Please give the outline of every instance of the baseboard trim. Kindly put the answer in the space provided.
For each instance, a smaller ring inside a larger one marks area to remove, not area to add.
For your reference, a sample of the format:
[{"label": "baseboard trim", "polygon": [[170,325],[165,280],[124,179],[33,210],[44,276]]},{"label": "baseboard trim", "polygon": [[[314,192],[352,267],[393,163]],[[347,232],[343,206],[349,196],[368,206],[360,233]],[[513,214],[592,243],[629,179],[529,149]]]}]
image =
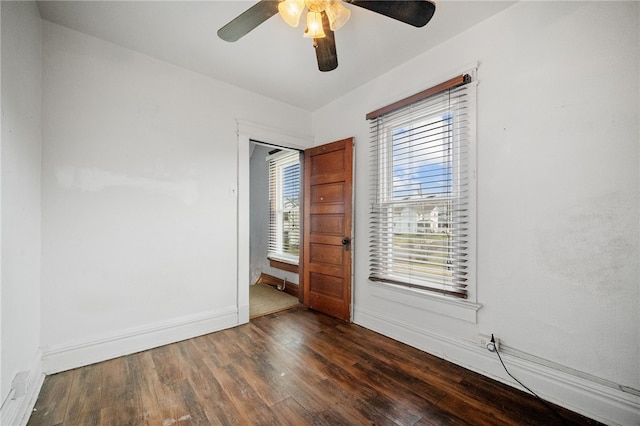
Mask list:
[{"label": "baseboard trim", "polygon": [[127,329],[110,335],[106,335],[89,341],[73,342],[45,347],[42,351],[42,368],[45,374],[52,374],[138,352],[206,334],[239,325],[238,307],[232,306],[224,309],[191,315],[160,322],[146,326]]},{"label": "baseboard trim", "polygon": [[238,325],[245,324],[249,322],[250,318],[250,305],[248,304],[243,304],[238,307]]},{"label": "baseboard trim", "polygon": [[41,362],[42,354],[38,349],[32,360],[27,380],[27,386],[25,394],[21,397],[12,400],[13,393],[8,394],[7,400],[4,401],[0,410],[0,424],[5,425],[10,425],[23,426],[27,424],[43,384],[45,376],[43,371]]},{"label": "baseboard trim", "polygon": [[290,282],[286,282],[285,280],[262,272],[256,283],[261,284],[269,285],[274,287],[285,286],[284,292],[293,296],[300,299],[299,285]]},{"label": "baseboard trim", "polygon": [[[606,424],[617,425],[636,425],[640,415],[640,397],[613,387],[579,376],[528,360],[518,356],[505,348],[502,352],[502,357],[512,373],[531,388],[544,399],[561,406]],[[456,340],[418,328],[410,324],[387,317],[379,313],[356,307],[354,311],[354,323],[442,358],[483,375],[520,389],[518,385],[505,373],[496,357],[471,342]]]}]

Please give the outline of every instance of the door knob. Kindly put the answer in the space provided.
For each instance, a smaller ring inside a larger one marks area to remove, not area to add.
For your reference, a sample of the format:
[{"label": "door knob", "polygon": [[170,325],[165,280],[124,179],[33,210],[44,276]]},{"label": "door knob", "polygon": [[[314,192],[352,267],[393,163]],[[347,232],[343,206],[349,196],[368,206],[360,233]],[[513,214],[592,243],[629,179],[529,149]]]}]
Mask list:
[{"label": "door knob", "polygon": [[350,243],[350,239],[348,237],[344,237],[342,240],[342,245],[345,246],[345,250],[346,248],[347,250]]}]

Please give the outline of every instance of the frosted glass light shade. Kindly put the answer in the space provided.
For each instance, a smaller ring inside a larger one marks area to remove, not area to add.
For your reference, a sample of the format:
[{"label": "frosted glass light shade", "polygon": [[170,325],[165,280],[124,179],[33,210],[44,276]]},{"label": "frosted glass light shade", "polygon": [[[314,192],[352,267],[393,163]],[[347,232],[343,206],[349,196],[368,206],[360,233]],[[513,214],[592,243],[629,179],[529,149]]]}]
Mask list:
[{"label": "frosted glass light shade", "polygon": [[322,21],[322,14],[319,12],[307,12],[307,26],[305,30],[304,37],[314,39],[327,37],[324,31]]},{"label": "frosted glass light shade", "polygon": [[330,0],[329,4],[325,10],[329,19],[331,31],[335,31],[342,27],[348,20],[350,16],[350,10],[343,5],[341,0]]},{"label": "frosted glass light shade", "polygon": [[286,0],[279,2],[278,7],[279,13],[286,23],[293,27],[297,27],[302,13],[305,6],[304,0]]}]

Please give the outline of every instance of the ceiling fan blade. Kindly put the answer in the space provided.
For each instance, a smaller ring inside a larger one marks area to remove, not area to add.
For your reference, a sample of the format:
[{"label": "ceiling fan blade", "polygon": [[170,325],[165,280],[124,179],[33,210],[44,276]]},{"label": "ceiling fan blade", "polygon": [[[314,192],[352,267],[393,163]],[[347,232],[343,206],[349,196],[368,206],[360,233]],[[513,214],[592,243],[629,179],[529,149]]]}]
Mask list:
[{"label": "ceiling fan blade", "polygon": [[435,11],[435,4],[428,0],[345,0],[346,2],[400,21],[416,27],[422,27],[430,21]]},{"label": "ceiling fan blade", "polygon": [[234,19],[218,30],[217,34],[222,39],[229,42],[235,42],[274,15],[278,13],[278,0],[261,0],[252,6]]},{"label": "ceiling fan blade", "polygon": [[322,13],[323,27],[326,36],[324,38],[314,39],[314,41],[317,45],[315,47],[317,61],[319,70],[323,72],[331,71],[337,68],[338,64],[334,32],[330,29],[329,20],[325,12]]}]

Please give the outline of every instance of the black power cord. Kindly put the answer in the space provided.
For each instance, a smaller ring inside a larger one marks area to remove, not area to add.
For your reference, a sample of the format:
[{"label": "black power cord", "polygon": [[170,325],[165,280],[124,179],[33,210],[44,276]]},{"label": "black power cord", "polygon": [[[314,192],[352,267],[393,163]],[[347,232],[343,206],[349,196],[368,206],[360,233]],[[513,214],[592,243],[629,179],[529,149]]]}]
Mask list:
[{"label": "black power cord", "polygon": [[563,425],[567,425],[566,421],[548,402],[543,399],[532,390],[511,374],[507,368],[501,357],[500,353],[493,334],[491,334],[491,342],[493,345],[493,350],[497,355],[505,371],[508,375],[525,389],[539,401],[560,420]]}]

